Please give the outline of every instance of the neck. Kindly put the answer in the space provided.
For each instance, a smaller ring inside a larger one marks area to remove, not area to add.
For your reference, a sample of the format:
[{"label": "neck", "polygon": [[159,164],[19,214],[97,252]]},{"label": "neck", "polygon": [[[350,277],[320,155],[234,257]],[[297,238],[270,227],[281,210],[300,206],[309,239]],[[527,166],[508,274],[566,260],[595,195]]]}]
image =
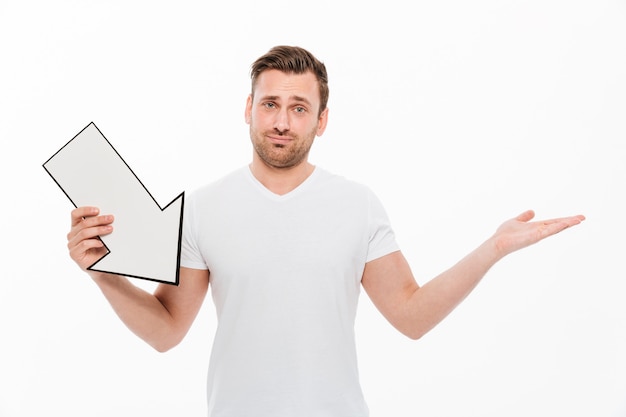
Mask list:
[{"label": "neck", "polygon": [[288,193],[296,188],[306,180],[312,173],[315,167],[306,160],[296,166],[285,168],[279,168],[270,166],[259,160],[255,157],[249,167],[254,177],[271,192],[278,195],[283,195]]}]

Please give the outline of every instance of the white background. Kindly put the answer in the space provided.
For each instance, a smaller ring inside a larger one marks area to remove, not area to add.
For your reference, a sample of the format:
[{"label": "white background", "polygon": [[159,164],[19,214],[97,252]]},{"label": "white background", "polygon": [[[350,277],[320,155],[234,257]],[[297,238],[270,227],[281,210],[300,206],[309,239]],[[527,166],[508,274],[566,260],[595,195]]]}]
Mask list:
[{"label": "white background", "polygon": [[3,237],[0,297],[0,416],[205,416],[205,377],[215,320],[210,297],[183,343],[166,354],[156,353],[123,326],[93,283],[68,258],[65,239],[69,226],[70,202],[41,167],[50,156],[93,120],[162,205],[182,191],[189,191],[248,162],[252,154],[242,112],[249,89],[249,63],[278,43],[307,47],[328,65],[331,89],[329,126],[310,155],[315,164],[371,186],[385,204],[401,245],[420,283],[426,282],[475,247],[503,221],[530,207],[542,218],[584,213],[586,223],[502,260],[459,308],[422,340],[410,341],[391,328],[363,295],[356,324],[363,387],[373,417],[626,416],[626,306],[624,294],[626,141],[626,2],[617,0],[445,1],[422,2],[252,1],[5,1],[0,1],[0,164],[3,199],[0,228]]}]

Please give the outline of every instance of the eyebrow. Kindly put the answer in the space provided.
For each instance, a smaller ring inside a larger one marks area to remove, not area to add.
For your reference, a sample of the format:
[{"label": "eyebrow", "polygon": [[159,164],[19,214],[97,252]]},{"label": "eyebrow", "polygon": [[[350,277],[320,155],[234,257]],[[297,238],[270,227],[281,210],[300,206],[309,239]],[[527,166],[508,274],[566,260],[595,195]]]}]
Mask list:
[{"label": "eyebrow", "polygon": [[[301,102],[311,106],[311,104],[309,100],[304,97],[296,95],[289,96],[289,100],[293,100],[297,102]],[[276,101],[280,99],[280,97],[275,95],[270,95],[262,97],[262,100],[265,100]]]}]

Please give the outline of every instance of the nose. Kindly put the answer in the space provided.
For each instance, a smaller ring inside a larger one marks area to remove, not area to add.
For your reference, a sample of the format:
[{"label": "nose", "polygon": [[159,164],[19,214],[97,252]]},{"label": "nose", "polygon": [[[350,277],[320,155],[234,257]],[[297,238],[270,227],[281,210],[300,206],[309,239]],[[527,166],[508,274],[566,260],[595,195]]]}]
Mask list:
[{"label": "nose", "polygon": [[289,118],[287,109],[283,108],[277,112],[274,122],[274,129],[280,133],[286,132],[290,129]]}]

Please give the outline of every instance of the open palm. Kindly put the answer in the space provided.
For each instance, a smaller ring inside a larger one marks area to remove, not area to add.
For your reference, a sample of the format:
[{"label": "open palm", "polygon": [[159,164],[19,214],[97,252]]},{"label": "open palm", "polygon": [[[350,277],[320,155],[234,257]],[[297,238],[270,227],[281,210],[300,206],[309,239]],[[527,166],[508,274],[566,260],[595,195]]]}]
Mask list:
[{"label": "open palm", "polygon": [[505,222],[499,227],[493,237],[500,255],[503,256],[515,251],[531,245],[560,232],[583,221],[585,217],[580,215],[530,222],[534,218],[535,214],[531,209],[522,213],[516,217]]}]

